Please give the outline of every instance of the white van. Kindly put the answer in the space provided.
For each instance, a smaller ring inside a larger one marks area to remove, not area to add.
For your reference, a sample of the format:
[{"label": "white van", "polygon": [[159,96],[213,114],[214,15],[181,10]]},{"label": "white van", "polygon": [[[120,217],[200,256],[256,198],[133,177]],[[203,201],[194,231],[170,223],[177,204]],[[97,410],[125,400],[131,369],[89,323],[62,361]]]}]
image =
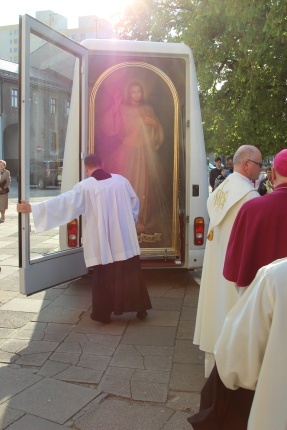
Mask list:
[{"label": "white van", "polygon": [[[21,199],[27,199],[29,192],[25,174],[33,149],[30,130],[36,135],[41,119],[37,121],[25,100],[33,100],[34,94],[39,99],[44,87],[55,107],[63,103],[68,107],[66,126],[64,131],[65,121],[54,118],[53,140],[59,143],[57,149],[63,160],[61,192],[66,191],[85,176],[83,162],[85,154],[96,153],[103,159],[106,169],[113,173],[118,173],[128,178],[140,198],[141,209],[137,228],[143,267],[159,268],[164,267],[193,269],[202,267],[208,221],[206,206],[208,187],[206,171],[206,159],[196,75],[192,53],[189,47],[183,44],[92,39],[86,40],[80,45],[54,31],[29,16],[21,17],[22,39],[21,74],[21,98],[23,102],[21,114],[21,163],[23,179],[21,189]],[[27,218],[23,214],[21,239],[22,257],[22,282],[21,291],[26,294],[58,284],[82,275],[86,272],[82,254],[81,233],[81,219],[73,221],[72,225],[59,228],[60,246],[51,252],[35,257],[33,253],[33,233],[30,229]],[[30,50],[37,37],[44,41],[36,51]],[[138,97],[140,108],[132,109],[132,97]],[[43,279],[41,286],[32,279],[38,273]],[[42,147],[51,143],[41,141]],[[38,201],[47,198],[39,195]],[[60,133],[65,138],[60,142]]]}]

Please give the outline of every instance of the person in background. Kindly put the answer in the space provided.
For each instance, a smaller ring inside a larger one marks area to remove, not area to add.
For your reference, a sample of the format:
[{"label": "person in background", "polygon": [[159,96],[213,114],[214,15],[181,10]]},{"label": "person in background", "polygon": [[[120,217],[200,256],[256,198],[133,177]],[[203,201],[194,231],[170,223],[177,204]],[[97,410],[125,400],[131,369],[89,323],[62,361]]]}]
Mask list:
[{"label": "person in background", "polygon": [[272,167],[271,165],[266,167],[266,177],[263,178],[260,183],[258,187],[258,193],[262,196],[273,191],[274,189],[272,178]]},{"label": "person in background", "polygon": [[101,159],[95,154],[89,154],[84,161],[85,169],[88,177],[74,186],[72,190],[40,203],[30,204],[24,201],[17,204],[17,211],[21,213],[32,213],[33,215],[36,232],[42,232],[65,224],[82,215],[83,227],[83,248],[86,267],[93,267],[92,286],[92,308],[91,319],[106,324],[110,322],[111,314],[119,315],[125,312],[137,312],[137,318],[144,319],[147,315],[147,310],[151,308],[151,303],[143,277],[140,260],[140,251],[135,224],[137,220],[139,211],[139,199],[127,179],[117,174],[111,174],[105,171]]},{"label": "person in background", "polygon": [[210,194],[207,202],[207,206],[210,220],[208,239],[206,243],[198,305],[194,337],[194,342],[205,354],[205,375],[208,376],[214,365],[214,347],[221,331],[226,315],[238,299],[238,294],[233,285],[222,276],[225,254],[233,223],[240,208],[245,201],[256,198],[260,198],[251,181],[259,176],[262,165],[262,154],[256,147],[249,145],[240,146],[234,156],[234,173],[228,176],[223,183]]},{"label": "person in background", "polygon": [[228,168],[226,172],[225,171],[225,176],[226,178],[229,174],[233,173],[234,169],[233,162],[233,155],[231,155],[227,157],[226,162]]},{"label": "person in background", "polygon": [[214,186],[214,190],[215,189],[227,178],[225,178],[225,174],[227,170],[225,166],[221,169],[221,171],[220,175],[216,178]]},{"label": "person in background", "polygon": [[210,171],[209,178],[209,183],[211,187],[212,191],[214,191],[214,187],[216,178],[221,174],[221,159],[220,157],[216,157],[215,159],[215,163],[216,167]]},{"label": "person in background", "polygon": [[5,221],[5,212],[8,208],[8,194],[10,190],[11,178],[10,173],[6,168],[6,163],[4,160],[0,160],[0,210],[1,216],[0,223],[4,223]]}]

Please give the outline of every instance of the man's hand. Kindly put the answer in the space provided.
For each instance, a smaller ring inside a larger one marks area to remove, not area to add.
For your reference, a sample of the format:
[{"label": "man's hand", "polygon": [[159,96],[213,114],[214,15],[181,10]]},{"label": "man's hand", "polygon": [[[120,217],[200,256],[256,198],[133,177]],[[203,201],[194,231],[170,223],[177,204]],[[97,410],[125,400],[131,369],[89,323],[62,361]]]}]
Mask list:
[{"label": "man's hand", "polygon": [[21,201],[21,203],[18,203],[17,206],[17,212],[22,213],[31,213],[32,211],[32,209],[30,203],[26,201]]}]

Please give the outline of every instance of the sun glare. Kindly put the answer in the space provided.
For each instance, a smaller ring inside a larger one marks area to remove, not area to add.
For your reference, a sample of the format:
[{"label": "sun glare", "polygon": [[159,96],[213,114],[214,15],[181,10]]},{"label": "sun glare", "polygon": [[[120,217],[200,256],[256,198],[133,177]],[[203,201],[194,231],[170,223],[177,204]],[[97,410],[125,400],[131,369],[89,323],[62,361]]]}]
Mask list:
[{"label": "sun glare", "polygon": [[[95,14],[101,18],[111,19],[112,20],[116,15],[122,13],[126,6],[127,6],[135,2],[137,0],[97,0],[93,5],[94,14]],[[80,7],[79,2],[77,8],[80,12]]]}]

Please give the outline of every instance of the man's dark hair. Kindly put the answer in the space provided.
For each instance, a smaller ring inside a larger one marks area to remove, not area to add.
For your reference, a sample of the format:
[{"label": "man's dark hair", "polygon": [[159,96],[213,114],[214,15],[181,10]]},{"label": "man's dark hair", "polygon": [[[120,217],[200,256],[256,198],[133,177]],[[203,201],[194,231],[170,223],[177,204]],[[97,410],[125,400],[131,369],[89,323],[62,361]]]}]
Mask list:
[{"label": "man's dark hair", "polygon": [[231,156],[228,156],[226,160],[228,161],[231,160],[233,161],[233,155],[229,155]]},{"label": "man's dark hair", "polygon": [[101,167],[103,163],[102,162],[101,158],[96,154],[90,154],[86,156],[84,160],[84,164],[89,168],[97,167]]},{"label": "man's dark hair", "polygon": [[221,157],[216,157],[215,160],[215,162],[220,161],[221,163]]}]

